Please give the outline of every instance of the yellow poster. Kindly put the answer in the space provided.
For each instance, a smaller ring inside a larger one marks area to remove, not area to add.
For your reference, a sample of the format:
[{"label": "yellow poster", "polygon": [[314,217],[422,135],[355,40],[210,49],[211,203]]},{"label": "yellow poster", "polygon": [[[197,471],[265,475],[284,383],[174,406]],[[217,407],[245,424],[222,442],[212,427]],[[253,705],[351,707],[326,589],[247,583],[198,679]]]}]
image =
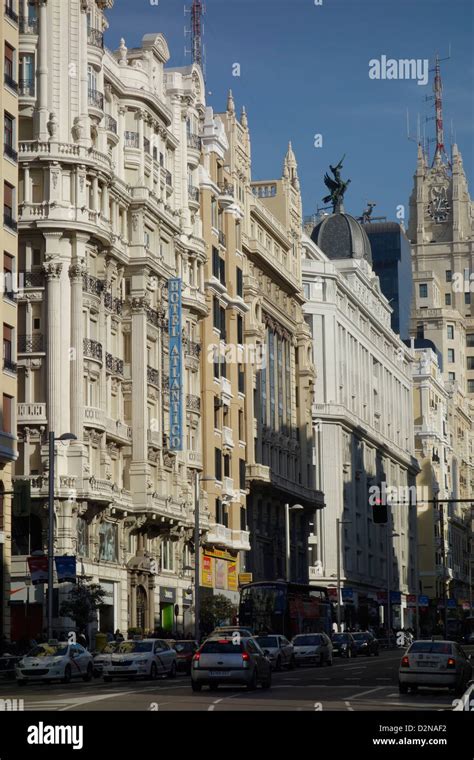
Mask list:
[{"label": "yellow poster", "polygon": [[235,562],[228,562],[228,590],[237,590],[237,566]]},{"label": "yellow poster", "polygon": [[211,557],[203,556],[202,561],[202,567],[201,580],[202,586],[212,588],[213,584],[213,580],[212,563],[213,561]]}]

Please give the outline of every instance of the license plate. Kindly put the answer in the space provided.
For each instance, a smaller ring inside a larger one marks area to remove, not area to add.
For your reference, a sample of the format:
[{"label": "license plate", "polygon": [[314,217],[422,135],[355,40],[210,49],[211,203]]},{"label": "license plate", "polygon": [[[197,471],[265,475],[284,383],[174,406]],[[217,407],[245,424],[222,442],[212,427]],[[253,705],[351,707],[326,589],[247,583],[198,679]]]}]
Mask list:
[{"label": "license plate", "polygon": [[209,676],[212,677],[227,677],[231,675],[230,671],[209,671]]},{"label": "license plate", "polygon": [[418,662],[418,666],[422,668],[425,667],[429,668],[433,668],[437,667],[437,662],[432,662],[425,661],[421,662]]}]

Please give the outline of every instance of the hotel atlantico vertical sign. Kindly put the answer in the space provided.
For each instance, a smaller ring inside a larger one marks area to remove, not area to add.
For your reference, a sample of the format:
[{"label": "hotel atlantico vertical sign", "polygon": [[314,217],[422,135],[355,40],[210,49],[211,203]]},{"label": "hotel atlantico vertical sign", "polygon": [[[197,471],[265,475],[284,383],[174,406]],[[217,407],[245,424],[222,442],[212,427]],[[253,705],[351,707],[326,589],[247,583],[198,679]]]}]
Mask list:
[{"label": "hotel atlantico vertical sign", "polygon": [[183,447],[183,428],[182,424],[183,404],[182,352],[182,311],[181,278],[170,278],[168,282],[169,320],[169,380],[170,402],[170,450],[181,451]]}]

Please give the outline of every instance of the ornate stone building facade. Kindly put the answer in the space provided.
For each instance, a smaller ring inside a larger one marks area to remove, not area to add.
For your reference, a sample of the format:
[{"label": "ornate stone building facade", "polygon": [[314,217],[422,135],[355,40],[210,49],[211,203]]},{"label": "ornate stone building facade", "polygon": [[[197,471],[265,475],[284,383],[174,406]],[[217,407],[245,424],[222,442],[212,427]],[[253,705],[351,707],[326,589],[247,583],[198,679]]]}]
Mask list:
[{"label": "ornate stone building facade", "polygon": [[[423,152],[419,146],[413,193],[410,200],[410,219],[408,233],[412,246],[414,293],[411,320],[412,337],[427,339],[434,344],[441,357],[440,369],[449,399],[447,424],[449,444],[443,454],[448,460],[450,478],[448,497],[454,499],[471,499],[474,483],[473,437],[472,429],[474,389],[474,320],[471,303],[474,278],[471,271],[474,251],[473,206],[469,193],[461,155],[457,146],[453,145],[450,162],[441,150],[436,151],[432,166],[428,165]],[[472,542],[472,520],[470,504],[453,502],[438,509],[435,521],[438,527],[442,523],[440,542],[423,572],[436,565],[437,578],[433,595],[439,602],[446,597],[457,600],[459,616],[462,602],[468,602],[470,579],[469,575],[470,549]]]},{"label": "ornate stone building facade", "polygon": [[[237,118],[234,100],[230,94],[225,113],[220,114],[229,146],[225,154],[229,181],[233,184],[235,201],[242,214],[238,248],[243,255],[243,299],[246,305],[244,328],[245,354],[239,369],[240,392],[244,398],[243,439],[246,443],[245,487],[247,492],[245,524],[250,532],[251,548],[246,557],[246,570],[252,574],[254,580],[266,580],[286,577],[286,555],[289,547],[292,580],[308,580],[308,526],[323,504],[323,496],[314,487],[313,442],[311,411],[314,377],[310,334],[304,321],[301,270],[301,200],[296,161],[290,144],[284,161],[282,178],[270,181],[252,182],[250,138],[246,111]],[[285,505],[301,505],[304,509],[291,511],[290,546],[286,547],[285,528]],[[242,471],[241,488],[245,485]]]},{"label": "ornate stone building facade", "polygon": [[3,261],[3,278],[0,305],[0,321],[3,338],[3,353],[0,386],[1,391],[0,424],[0,636],[10,637],[10,598],[11,540],[12,464],[16,458],[16,421],[17,377],[16,354],[17,320],[16,294],[20,284],[18,280],[17,239],[17,202],[18,180],[17,145],[18,115],[18,55],[19,27],[23,28],[24,18],[19,16],[20,10],[16,2],[6,2],[1,21],[2,72],[0,105],[4,129],[4,145],[1,163],[2,171],[3,225],[0,231]]},{"label": "ornate stone building facade", "polygon": [[[414,624],[406,609],[406,594],[413,593],[416,586],[416,509],[400,503],[408,497],[407,488],[414,485],[418,468],[414,455],[410,350],[391,329],[391,309],[372,269],[370,243],[362,226],[351,216],[342,212],[323,216],[312,232],[312,239],[303,234],[303,280],[308,301],[304,308],[313,338],[315,363],[318,369],[315,386],[314,422],[316,431],[318,484],[325,496],[326,508],[319,513],[312,538],[312,577],[323,585],[336,587],[338,562],[337,550],[340,546],[340,574],[344,612],[341,620],[349,625],[387,624],[387,601],[379,593],[386,589],[402,594],[400,602],[392,605],[391,622],[394,626]],[[391,489],[387,524],[376,524],[369,499],[371,486],[384,487]],[[382,604],[386,610],[380,614]]]},{"label": "ornate stone building facade", "polygon": [[[204,285],[205,249],[196,190],[201,147],[198,131],[204,111],[204,83],[199,68],[165,69],[170,54],[162,34],[145,34],[140,47],[128,50],[123,39],[114,54],[104,48],[105,13],[114,0],[38,1],[36,28],[27,30],[20,40],[20,58],[24,76],[20,93],[20,147],[21,175],[19,205],[20,265],[27,283],[19,301],[19,387],[18,426],[20,442],[16,476],[31,478],[33,502],[30,524],[28,547],[16,545],[15,577],[22,581],[26,572],[25,553],[45,547],[48,460],[45,434],[72,432],[78,440],[56,446],[55,519],[55,554],[78,555],[78,572],[92,577],[106,589],[109,601],[99,620],[101,630],[191,627],[193,482],[202,465],[201,434],[199,321],[206,312]],[[182,279],[182,450],[173,450],[170,441],[168,279]]]}]

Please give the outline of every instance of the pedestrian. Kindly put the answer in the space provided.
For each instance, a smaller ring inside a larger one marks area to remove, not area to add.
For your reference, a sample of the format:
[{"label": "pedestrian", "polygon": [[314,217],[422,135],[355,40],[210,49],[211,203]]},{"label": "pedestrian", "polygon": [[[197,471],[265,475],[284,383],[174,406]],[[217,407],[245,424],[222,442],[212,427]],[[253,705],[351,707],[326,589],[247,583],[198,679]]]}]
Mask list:
[{"label": "pedestrian", "polygon": [[124,637],[118,628],[115,633],[115,641],[118,642],[124,641]]}]

